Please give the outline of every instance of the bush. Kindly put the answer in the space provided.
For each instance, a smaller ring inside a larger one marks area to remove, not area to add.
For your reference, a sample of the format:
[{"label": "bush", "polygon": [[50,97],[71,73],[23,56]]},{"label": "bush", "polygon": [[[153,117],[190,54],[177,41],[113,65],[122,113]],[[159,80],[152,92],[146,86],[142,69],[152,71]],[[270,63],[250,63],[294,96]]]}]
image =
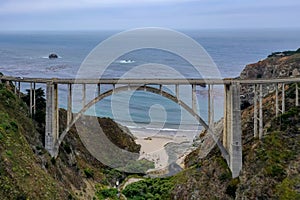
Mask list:
[{"label": "bush", "polygon": [[296,190],[298,184],[299,186],[300,182],[300,179],[298,178],[285,178],[281,183],[276,186],[276,193],[279,199],[286,200],[293,200],[300,199],[300,193]]},{"label": "bush", "polygon": [[129,200],[132,199],[132,200],[139,199],[170,199],[171,192],[174,186],[174,184],[172,180],[172,178],[155,178],[151,179],[146,179],[142,181],[136,182],[127,186],[122,192]]},{"label": "bush", "polygon": [[103,199],[107,199],[107,198],[115,200],[119,199],[118,196],[118,190],[115,188],[104,188],[106,189],[102,189],[96,192],[96,197],[101,200]]},{"label": "bush", "polygon": [[63,146],[64,149],[67,154],[70,154],[72,151],[70,145],[66,143],[64,143]]},{"label": "bush", "polygon": [[240,183],[239,178],[234,178],[236,179],[232,179],[229,183],[229,184],[226,189],[226,194],[227,194],[232,197],[235,198],[236,194],[236,190],[239,183]]},{"label": "bush", "polygon": [[56,164],[56,160],[53,156],[51,159],[51,162],[54,166]]},{"label": "bush", "polygon": [[94,177],[94,173],[93,170],[89,169],[91,168],[86,168],[85,170],[84,168],[84,173],[87,178],[93,178]]}]

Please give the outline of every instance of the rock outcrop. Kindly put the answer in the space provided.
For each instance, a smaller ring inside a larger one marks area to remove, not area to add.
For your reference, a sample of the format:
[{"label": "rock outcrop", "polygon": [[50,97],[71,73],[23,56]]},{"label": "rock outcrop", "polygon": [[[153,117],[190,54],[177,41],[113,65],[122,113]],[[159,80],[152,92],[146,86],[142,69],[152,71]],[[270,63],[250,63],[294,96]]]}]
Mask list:
[{"label": "rock outcrop", "polygon": [[50,59],[57,59],[58,57],[58,55],[54,53],[52,53],[47,57]]},{"label": "rock outcrop", "polygon": [[[298,50],[296,51],[287,51],[291,53],[280,52],[281,54],[278,53],[273,55],[273,54],[269,56],[265,59],[256,63],[247,65],[241,73],[238,79],[273,79],[277,78],[296,77],[300,75],[300,51]],[[242,110],[253,104],[253,98],[254,94],[253,92],[254,88],[253,84],[248,86],[242,86],[241,90]],[[264,97],[270,93],[274,92],[275,89],[274,85],[263,85],[263,95]]]}]

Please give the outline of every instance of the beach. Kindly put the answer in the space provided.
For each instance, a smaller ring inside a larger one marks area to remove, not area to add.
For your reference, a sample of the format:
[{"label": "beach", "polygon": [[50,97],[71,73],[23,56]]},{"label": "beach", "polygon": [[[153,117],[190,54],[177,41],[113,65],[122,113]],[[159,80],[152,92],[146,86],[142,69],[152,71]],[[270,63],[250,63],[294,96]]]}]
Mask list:
[{"label": "beach", "polygon": [[166,132],[162,132],[156,133],[156,131],[147,131],[147,132],[139,130],[131,130],[132,134],[136,137],[135,142],[141,145],[140,155],[140,159],[146,159],[154,162],[155,168],[148,171],[149,172],[165,171],[167,173],[168,166],[172,163],[177,163],[182,169],[183,167],[182,162],[184,161],[184,157],[193,149],[193,142],[194,136],[188,135],[184,135],[179,132],[176,134]]}]

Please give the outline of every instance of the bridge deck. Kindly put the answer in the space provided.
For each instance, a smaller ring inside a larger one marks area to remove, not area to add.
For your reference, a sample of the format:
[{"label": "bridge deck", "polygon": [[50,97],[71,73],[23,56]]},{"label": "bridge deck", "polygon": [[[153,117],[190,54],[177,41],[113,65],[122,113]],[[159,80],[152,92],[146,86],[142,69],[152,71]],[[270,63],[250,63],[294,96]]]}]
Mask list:
[{"label": "bridge deck", "polygon": [[49,82],[59,84],[141,84],[143,85],[148,84],[171,85],[179,84],[180,85],[185,85],[192,84],[197,85],[204,84],[217,85],[230,84],[234,82],[242,84],[262,84],[283,83],[287,83],[300,82],[300,77],[294,77],[275,79],[242,79],[244,80],[230,78],[222,79],[194,79],[190,78],[186,79],[140,79],[109,79],[76,79],[72,78],[68,79],[52,78],[36,78],[20,77],[4,76],[0,76],[1,80],[21,82],[44,83]]}]

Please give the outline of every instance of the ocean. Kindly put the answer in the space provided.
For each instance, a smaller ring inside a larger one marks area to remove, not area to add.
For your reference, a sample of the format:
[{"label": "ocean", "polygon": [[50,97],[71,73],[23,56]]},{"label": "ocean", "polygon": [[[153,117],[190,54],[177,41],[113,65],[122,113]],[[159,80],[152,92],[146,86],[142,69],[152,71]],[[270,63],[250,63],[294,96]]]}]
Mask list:
[{"label": "ocean", "polygon": [[[0,32],[0,71],[6,75],[21,77],[69,78],[74,78],[81,64],[93,48],[103,41],[120,31],[71,31],[61,32],[57,31],[41,32]],[[265,58],[274,51],[294,50],[300,47],[300,30],[278,29],[267,29],[265,30],[205,30],[181,31],[204,47],[216,64],[223,78],[238,76],[246,64],[253,63]],[[95,105],[87,114],[95,114],[99,116],[112,118],[131,129],[155,131],[164,130],[171,134],[180,128],[183,132],[201,128],[196,121],[181,109],[178,105],[160,96],[141,91],[136,91],[128,94],[118,94],[113,97],[107,97]],[[185,77],[193,77],[193,72],[188,70],[182,70],[188,65],[187,61],[171,53],[153,49],[143,49],[127,53],[113,61],[113,69],[104,75],[107,77],[117,77],[133,67],[150,63],[158,63],[164,65],[171,66],[179,71],[183,71]],[[208,117],[207,108],[207,89],[198,87],[197,94],[200,115],[206,122]],[[221,119],[223,112],[223,88],[215,87],[215,120]],[[60,107],[66,108],[66,87],[59,87]],[[49,53],[55,53],[59,55],[58,59],[48,59]],[[108,85],[101,88],[103,92],[112,87]],[[78,112],[79,108],[74,106],[73,111]],[[156,73],[149,69],[146,73]],[[22,85],[24,91],[27,85]]]}]

